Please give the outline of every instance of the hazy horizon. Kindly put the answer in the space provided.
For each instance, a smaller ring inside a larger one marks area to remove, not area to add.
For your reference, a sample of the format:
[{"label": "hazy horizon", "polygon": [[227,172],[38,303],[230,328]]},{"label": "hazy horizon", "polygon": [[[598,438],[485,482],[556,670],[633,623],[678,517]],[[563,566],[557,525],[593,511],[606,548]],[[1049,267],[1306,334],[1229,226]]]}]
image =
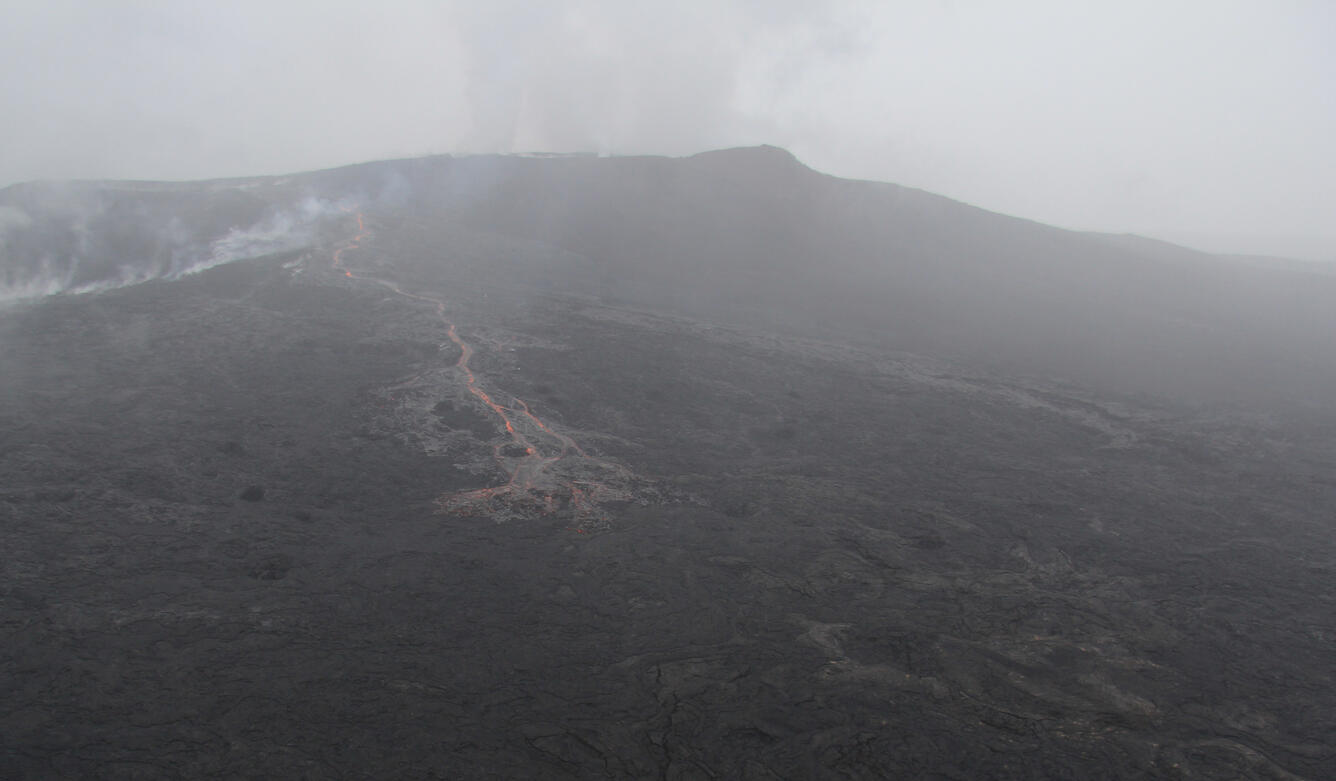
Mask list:
[{"label": "hazy horizon", "polygon": [[1139,234],[1213,252],[1336,260],[1336,98],[1336,57],[1328,44],[1336,10],[1322,3],[1128,4],[1092,10],[1051,1],[988,7],[977,4],[757,3],[624,5],[592,1],[552,5],[397,2],[370,16],[351,3],[117,5],[72,1],[11,8],[0,41],[0,95],[10,120],[0,132],[0,186],[37,179],[187,180],[289,173],[380,159],[434,154],[561,152],[680,155],[764,143],[783,147],[816,170],[844,177],[895,182],[995,211],[1071,229]]},{"label": "hazy horizon", "polygon": [[22,0],[6,4],[0,34],[0,695],[3,779],[128,778],[967,779],[1336,780],[1336,81],[1336,2],[868,0],[279,1]]}]

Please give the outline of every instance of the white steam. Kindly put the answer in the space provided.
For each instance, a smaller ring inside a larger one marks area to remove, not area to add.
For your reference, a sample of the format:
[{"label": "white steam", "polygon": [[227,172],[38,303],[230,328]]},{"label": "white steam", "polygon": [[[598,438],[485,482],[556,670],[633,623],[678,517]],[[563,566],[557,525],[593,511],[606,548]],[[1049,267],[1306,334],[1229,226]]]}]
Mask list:
[{"label": "white steam", "polygon": [[12,229],[25,228],[32,224],[32,218],[25,212],[15,207],[0,205],[0,245],[3,245],[5,235]]},{"label": "white steam", "polygon": [[[64,257],[19,258],[7,245],[6,236],[15,235],[33,225],[34,221],[24,210],[0,205],[0,305],[57,294],[81,294],[99,292],[155,280],[174,280],[231,262],[310,247],[326,219],[343,215],[353,204],[309,196],[295,204],[273,212],[250,226],[233,227],[219,237],[198,237],[176,217],[162,226],[144,226],[144,231],[155,238],[162,250],[157,257],[129,258],[110,267],[96,279],[87,279],[94,238],[89,217],[81,214],[69,224],[75,239],[73,249]],[[80,268],[86,270],[81,280]]]},{"label": "white steam", "polygon": [[[0,268],[0,306],[15,301],[53,295],[64,291],[69,287],[74,271],[74,266],[61,266],[55,263],[48,257],[43,257],[34,273],[30,272],[22,273],[5,265]],[[4,260],[3,236],[0,234],[0,263]]]},{"label": "white steam", "polygon": [[208,256],[177,269],[165,277],[171,279],[200,272],[216,266],[235,261],[299,249],[308,246],[314,241],[318,227],[326,217],[344,214],[346,205],[308,196],[293,209],[274,214],[254,225],[244,228],[233,228],[224,236],[211,242]]}]

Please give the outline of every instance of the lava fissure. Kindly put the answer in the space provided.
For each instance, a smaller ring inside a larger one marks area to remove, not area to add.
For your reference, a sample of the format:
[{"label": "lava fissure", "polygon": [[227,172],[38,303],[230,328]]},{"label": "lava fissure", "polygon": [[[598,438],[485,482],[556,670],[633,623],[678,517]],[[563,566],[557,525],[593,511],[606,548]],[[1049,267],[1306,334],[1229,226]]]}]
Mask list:
[{"label": "lava fissure", "polygon": [[[361,212],[356,214],[357,233],[332,252],[332,268],[347,278],[375,283],[406,299],[431,304],[449,339],[460,351],[453,365],[463,382],[464,389],[495,418],[506,437],[492,444],[492,459],[509,479],[502,485],[446,494],[436,500],[440,512],[459,515],[488,516],[496,519],[565,513],[587,528],[610,520],[601,503],[629,499],[630,493],[593,477],[603,475],[616,482],[628,483],[630,476],[622,466],[591,457],[569,436],[556,430],[536,415],[525,401],[510,394],[510,404],[502,404],[482,387],[470,364],[476,349],[461,337],[457,325],[447,317],[448,306],[442,298],[406,290],[395,282],[350,269],[345,262],[347,252],[360,249],[371,233]],[[397,389],[421,380],[417,377],[396,385]]]}]

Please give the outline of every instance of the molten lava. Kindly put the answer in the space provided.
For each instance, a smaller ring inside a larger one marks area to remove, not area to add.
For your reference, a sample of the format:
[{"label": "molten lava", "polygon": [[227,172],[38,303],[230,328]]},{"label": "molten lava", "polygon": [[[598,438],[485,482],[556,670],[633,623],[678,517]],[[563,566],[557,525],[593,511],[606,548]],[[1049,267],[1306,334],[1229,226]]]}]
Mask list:
[{"label": "molten lava", "polygon": [[460,350],[454,366],[468,393],[495,419],[505,434],[492,444],[494,463],[509,477],[504,485],[447,494],[436,500],[440,512],[470,516],[486,516],[498,518],[564,514],[586,527],[606,523],[609,517],[601,508],[602,503],[630,498],[628,493],[594,477],[610,475],[622,483],[630,475],[619,465],[591,457],[571,437],[560,432],[537,416],[525,401],[512,396],[508,404],[503,404],[484,388],[469,364],[476,350],[460,336],[456,325],[447,316],[448,305],[442,298],[406,290],[397,283],[347,268],[344,258],[349,251],[361,249],[363,241],[371,234],[361,213],[357,213],[357,233],[332,252],[332,267],[348,278],[378,284],[406,299],[431,304],[449,339]]}]

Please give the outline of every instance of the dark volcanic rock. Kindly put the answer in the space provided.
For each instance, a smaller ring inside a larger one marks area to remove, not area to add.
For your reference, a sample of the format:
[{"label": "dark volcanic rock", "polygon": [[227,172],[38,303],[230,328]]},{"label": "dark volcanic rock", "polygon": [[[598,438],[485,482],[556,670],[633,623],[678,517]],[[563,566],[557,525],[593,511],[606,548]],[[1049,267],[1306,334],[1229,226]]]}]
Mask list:
[{"label": "dark volcanic rock", "polygon": [[261,580],[279,580],[285,578],[294,563],[292,558],[285,554],[276,554],[267,557],[257,562],[250,568],[249,573],[251,577]]},{"label": "dark volcanic rock", "polygon": [[[699,304],[665,281],[663,307],[642,308],[650,289],[621,272],[663,260],[665,278],[694,263],[703,285],[725,249],[758,268],[771,249],[793,263],[807,234],[746,235],[811,208],[845,221],[852,194],[871,187],[901,205],[886,218],[891,252],[915,253],[957,212],[903,191],[824,181],[774,149],[682,161],[506,161],[491,158],[397,164],[420,202],[364,216],[366,235],[352,248],[356,219],[345,216],[312,252],[243,262],[191,276],[91,295],[56,297],[0,313],[0,775],[17,778],[403,777],[408,778],[1336,778],[1336,553],[1332,533],[1336,424],[1325,409],[1194,406],[923,357],[849,339],[827,300],[801,310],[827,331],[740,328],[681,316]],[[303,178],[330,199],[378,180],[384,165]],[[1001,241],[1016,227],[975,215]],[[607,266],[643,238],[647,253]],[[330,268],[334,248],[358,278]],[[757,176],[776,197],[755,200]],[[777,280],[764,296],[793,292]]]}]

